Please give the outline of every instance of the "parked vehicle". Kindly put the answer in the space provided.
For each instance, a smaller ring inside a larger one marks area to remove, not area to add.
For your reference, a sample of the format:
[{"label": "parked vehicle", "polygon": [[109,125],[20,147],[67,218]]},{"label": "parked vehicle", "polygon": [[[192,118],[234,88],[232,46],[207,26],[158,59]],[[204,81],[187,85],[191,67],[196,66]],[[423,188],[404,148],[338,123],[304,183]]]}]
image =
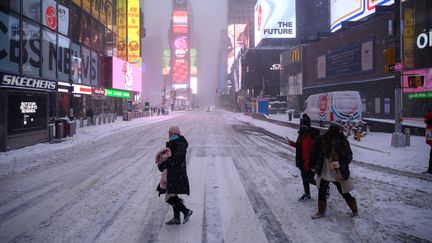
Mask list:
[{"label": "parked vehicle", "polygon": [[337,91],[333,92],[316,94],[309,96],[305,102],[305,107],[304,113],[310,117],[312,121],[324,122],[339,121],[343,121],[358,122],[362,120],[362,104],[360,95],[358,91]]}]

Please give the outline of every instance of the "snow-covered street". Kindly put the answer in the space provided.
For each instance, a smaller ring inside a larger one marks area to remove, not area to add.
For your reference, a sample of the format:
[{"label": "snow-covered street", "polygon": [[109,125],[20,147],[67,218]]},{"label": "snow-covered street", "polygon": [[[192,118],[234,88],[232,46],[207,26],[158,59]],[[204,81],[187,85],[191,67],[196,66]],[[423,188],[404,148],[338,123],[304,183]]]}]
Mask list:
[{"label": "snow-covered street", "polygon": [[[378,151],[369,151],[374,158],[372,163],[368,163],[369,159],[355,158],[351,165],[351,175],[355,185],[353,194],[359,205],[359,217],[352,218],[344,200],[332,185],[328,202],[327,217],[313,221],[310,216],[317,211],[317,189],[312,187],[313,201],[297,202],[303,191],[300,173],[295,166],[293,148],[262,132],[261,128],[234,113],[223,111],[178,112],[162,117],[148,117],[91,127],[79,128],[76,136],[58,144],[41,144],[0,154],[0,242],[352,242],[432,242],[432,176],[416,173],[421,168],[402,170],[417,162],[406,162],[410,165],[391,166],[391,161],[379,161],[389,156]],[[183,196],[187,206],[194,210],[191,220],[185,225],[165,225],[165,221],[173,217],[171,208],[155,190],[161,175],[153,159],[157,151],[165,146],[169,126],[178,125],[189,143],[187,158],[191,196]],[[412,159],[428,157],[428,150],[420,153],[405,156]],[[353,146],[354,155],[359,154],[362,147]],[[287,131],[286,135],[294,139],[295,133]],[[417,144],[417,139],[413,138],[413,145]]]}]

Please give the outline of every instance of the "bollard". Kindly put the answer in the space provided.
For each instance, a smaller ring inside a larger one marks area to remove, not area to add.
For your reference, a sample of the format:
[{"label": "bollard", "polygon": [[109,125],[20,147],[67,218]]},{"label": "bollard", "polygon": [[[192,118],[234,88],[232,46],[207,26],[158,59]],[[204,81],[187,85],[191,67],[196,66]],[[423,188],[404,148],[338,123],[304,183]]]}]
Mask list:
[{"label": "bollard", "polygon": [[359,143],[361,140],[361,128],[358,128],[356,131],[356,139]]},{"label": "bollard", "polygon": [[99,116],[98,117],[98,125],[101,125],[102,123],[102,119],[101,115]]},{"label": "bollard", "polygon": [[103,124],[106,124],[106,114],[104,114],[103,117]]},{"label": "bollard", "polygon": [[111,123],[111,114],[108,114],[107,117],[108,123]]},{"label": "bollard", "polygon": [[84,121],[83,117],[80,117],[80,127],[84,127]]},{"label": "bollard", "polygon": [[405,128],[405,140],[406,146],[410,146],[410,130],[409,128]]},{"label": "bollard", "polygon": [[87,126],[91,126],[91,121],[90,117],[87,117]]},{"label": "bollard", "polygon": [[112,123],[116,122],[115,121],[115,114],[112,114]]}]

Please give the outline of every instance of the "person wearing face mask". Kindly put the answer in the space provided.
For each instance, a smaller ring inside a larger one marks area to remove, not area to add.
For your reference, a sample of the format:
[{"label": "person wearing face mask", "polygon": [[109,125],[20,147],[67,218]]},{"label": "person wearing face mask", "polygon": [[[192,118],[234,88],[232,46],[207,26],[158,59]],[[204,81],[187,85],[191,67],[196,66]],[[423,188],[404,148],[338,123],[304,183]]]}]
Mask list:
[{"label": "person wearing face mask", "polygon": [[169,140],[166,144],[166,146],[171,152],[171,156],[158,165],[160,171],[167,170],[166,194],[165,197],[166,202],[173,207],[174,217],[165,223],[169,225],[181,224],[180,213],[184,214],[183,224],[185,224],[190,218],[193,212],[192,210],[187,208],[184,204],[183,200],[177,196],[180,194],[184,194],[188,195],[190,194],[188,177],[186,167],[186,156],[188,145],[186,138],[182,136],[178,127],[174,126],[169,129]]},{"label": "person wearing face mask", "polygon": [[318,129],[311,127],[311,121],[310,117],[304,114],[300,120],[300,128],[298,132],[298,137],[296,142],[290,142],[290,145],[296,148],[296,157],[295,155],[296,167],[300,169],[303,186],[304,194],[297,201],[306,201],[311,200],[310,189],[310,184],[315,185],[315,178],[314,180],[315,173],[310,166],[310,157],[313,144],[315,140],[320,134]]}]

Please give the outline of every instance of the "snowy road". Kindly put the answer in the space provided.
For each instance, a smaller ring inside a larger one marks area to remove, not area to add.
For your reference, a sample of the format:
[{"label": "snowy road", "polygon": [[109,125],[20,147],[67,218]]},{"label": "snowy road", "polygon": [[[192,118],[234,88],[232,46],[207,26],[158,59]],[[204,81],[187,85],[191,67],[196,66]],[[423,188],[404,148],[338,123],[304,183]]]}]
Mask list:
[{"label": "snowy road", "polygon": [[[37,153],[31,156],[21,156],[8,163],[2,163],[0,177],[0,242],[359,242],[432,241],[432,182],[418,177],[396,173],[390,169],[352,163],[352,176],[356,187],[353,193],[359,204],[360,217],[352,218],[348,216],[349,210],[333,186],[329,200],[326,219],[311,220],[310,215],[316,211],[316,188],[312,188],[313,201],[300,203],[296,200],[302,193],[301,179],[293,161],[293,150],[287,146],[257,129],[237,120],[228,112],[197,112],[186,113],[158,123],[132,126],[96,140],[55,151]],[[186,205],[195,211],[188,224],[177,226],[167,226],[163,222],[172,217],[171,209],[164,203],[163,197],[158,197],[155,189],[159,179],[159,172],[154,163],[155,152],[164,146],[168,129],[172,125],[178,125],[189,142],[188,157],[188,171],[191,188],[191,197],[185,197]]]}]

